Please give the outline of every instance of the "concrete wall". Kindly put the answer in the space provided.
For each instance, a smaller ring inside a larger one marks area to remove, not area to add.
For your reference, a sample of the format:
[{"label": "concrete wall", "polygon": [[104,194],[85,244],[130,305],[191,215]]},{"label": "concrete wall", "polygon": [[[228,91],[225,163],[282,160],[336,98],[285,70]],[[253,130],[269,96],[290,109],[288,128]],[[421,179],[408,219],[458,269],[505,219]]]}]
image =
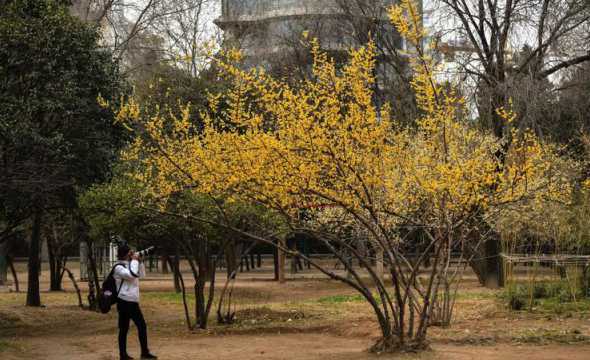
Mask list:
[{"label": "concrete wall", "polygon": [[[256,21],[274,17],[278,17],[319,14],[338,14],[342,12],[342,5],[347,0],[222,0],[222,19],[230,21]],[[371,3],[371,7],[377,8],[381,6],[389,6],[396,3],[396,0],[365,0]],[[355,0],[350,0],[351,8],[354,8]],[[383,12],[381,17],[386,18]]]},{"label": "concrete wall", "polygon": [[[346,51],[352,47],[360,45],[354,37],[355,31],[351,22],[343,19],[342,0],[222,0],[222,16],[217,20],[217,24],[225,31],[226,45],[241,48],[248,57],[256,58],[258,64],[264,64],[269,57],[276,58],[298,43],[304,31],[308,31],[310,35],[319,39],[323,49],[334,51]],[[374,8],[377,9],[381,6],[389,6],[397,0],[374,0]],[[383,10],[374,14],[386,21],[386,14]],[[392,28],[392,37],[396,35]],[[351,0],[351,4],[355,4],[355,0]]]},{"label": "concrete wall", "polygon": [[75,16],[84,21],[91,22],[95,22],[102,14],[102,10],[103,10],[95,0],[73,0],[70,8],[71,14]]},{"label": "concrete wall", "polygon": [[251,20],[278,16],[297,15],[313,13],[327,13],[334,12],[336,9],[334,0],[222,0],[222,16],[229,19]]}]

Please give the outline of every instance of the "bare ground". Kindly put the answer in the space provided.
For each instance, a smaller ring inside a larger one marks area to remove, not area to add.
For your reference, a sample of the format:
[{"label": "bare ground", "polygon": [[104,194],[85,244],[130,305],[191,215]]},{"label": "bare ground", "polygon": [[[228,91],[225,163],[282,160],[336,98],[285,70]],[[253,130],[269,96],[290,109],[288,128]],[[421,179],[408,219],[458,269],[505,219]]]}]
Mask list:
[{"label": "bare ground", "polygon": [[[325,280],[313,273],[306,273],[283,285],[268,280],[270,269],[242,275],[236,286],[236,308],[239,322],[230,326],[216,325],[212,316],[210,330],[190,333],[186,328],[179,295],[174,295],[169,277],[153,276],[142,284],[142,305],[150,333],[151,348],[163,359],[320,359],[324,360],[405,359],[478,359],[521,360],[525,358],[545,360],[564,359],[590,359],[590,315],[582,311],[557,315],[508,312],[494,292],[477,287],[472,278],[465,281],[457,307],[456,322],[449,329],[431,328],[432,351],[420,354],[370,355],[366,350],[380,334],[370,310],[363,302],[349,297],[355,293],[339,283]],[[79,309],[71,286],[66,282],[66,292],[41,294],[45,307],[36,309],[24,307],[25,294],[0,293],[0,358],[4,360],[23,359],[73,359],[96,360],[116,359],[116,312],[102,315]],[[129,338],[130,354],[138,356],[138,347],[133,326]],[[48,287],[45,273],[41,288]]]}]

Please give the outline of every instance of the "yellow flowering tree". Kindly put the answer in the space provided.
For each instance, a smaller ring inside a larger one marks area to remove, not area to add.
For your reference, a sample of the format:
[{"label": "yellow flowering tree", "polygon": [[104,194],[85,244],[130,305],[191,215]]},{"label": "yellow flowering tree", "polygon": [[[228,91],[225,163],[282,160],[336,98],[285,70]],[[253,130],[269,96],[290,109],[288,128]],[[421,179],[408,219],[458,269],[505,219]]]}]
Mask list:
[{"label": "yellow flowering tree", "polygon": [[[485,235],[478,233],[478,221],[487,221],[522,203],[549,198],[568,198],[569,182],[554,164],[559,161],[551,147],[546,147],[530,132],[515,130],[509,149],[491,134],[484,133],[462,118],[464,100],[435,82],[433,62],[422,48],[424,34],[416,8],[410,1],[404,0],[390,11],[392,21],[414,50],[408,59],[414,71],[413,85],[422,115],[411,128],[401,126],[395,119],[395,109],[375,106],[373,99],[375,53],[374,44],[350,52],[350,61],[340,69],[319,47],[316,41],[309,41],[314,61],[309,78],[295,85],[270,77],[261,69],[245,70],[238,66],[240,54],[229,51],[216,63],[231,85],[226,93],[209,95],[210,111],[201,114],[205,125],[192,124],[187,110],[178,115],[166,109],[146,109],[132,99],[118,111],[118,118],[139,134],[123,156],[140,165],[130,172],[164,203],[175,194],[189,189],[217,199],[221,213],[225,204],[237,201],[261,204],[283,216],[295,230],[308,232],[325,245],[340,260],[351,276],[343,276],[309,259],[312,265],[332,278],[342,281],[359,291],[374,310],[382,332],[382,338],[375,346],[375,351],[425,348],[427,331],[441,302],[452,310],[452,298],[440,298],[441,291],[450,286],[457,272],[451,265],[451,253],[462,253],[466,246],[478,247]],[[377,253],[392,283],[386,283],[371,261]],[[274,243],[270,237],[251,234],[221,223],[229,229],[254,240]],[[498,111],[509,123],[515,115],[507,108]],[[361,271],[349,261],[350,256],[358,261]],[[278,244],[281,250],[305,257]],[[428,263],[427,275],[419,275]],[[301,209],[307,209],[307,216],[301,217]],[[502,161],[496,155],[504,150]],[[366,248],[361,252],[360,239]]]}]

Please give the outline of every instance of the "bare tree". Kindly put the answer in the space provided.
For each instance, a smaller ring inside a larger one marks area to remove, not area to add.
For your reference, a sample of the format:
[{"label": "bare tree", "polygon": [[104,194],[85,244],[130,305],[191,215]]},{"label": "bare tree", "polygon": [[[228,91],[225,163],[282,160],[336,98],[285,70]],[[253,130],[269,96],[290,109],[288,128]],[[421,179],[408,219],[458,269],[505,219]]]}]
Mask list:
[{"label": "bare tree", "polygon": [[156,62],[166,60],[172,60],[185,67],[194,75],[198,73],[203,45],[207,41],[210,30],[207,25],[212,23],[213,12],[217,3],[213,0],[180,0],[176,1],[156,0],[74,0],[72,7],[72,12],[85,21],[96,24],[103,30],[105,46],[110,47],[117,58],[122,60],[129,71],[145,65],[152,65]]},{"label": "bare tree", "polygon": [[[456,61],[460,71],[475,78],[480,96],[478,106],[479,116],[493,128],[496,136],[505,137],[505,122],[497,116],[496,109],[507,105],[513,87],[524,79],[539,81],[558,77],[561,70],[590,61],[590,44],[589,40],[590,18],[590,2],[583,0],[564,1],[559,0],[439,0],[438,18],[435,24],[447,34],[452,33],[456,36],[454,44],[462,44],[465,55]],[[518,49],[528,49],[518,55]]]},{"label": "bare tree", "polygon": [[73,216],[69,213],[65,211],[56,211],[52,214],[47,214],[50,219],[44,227],[44,233],[48,248],[50,275],[50,291],[62,291],[62,281],[63,277],[66,272],[66,266],[68,258],[68,250],[78,243],[78,239],[75,235],[74,230],[75,226]]},{"label": "bare tree", "polygon": [[[505,148],[498,151],[496,155],[502,162],[510,142],[510,131],[506,121],[499,116],[496,109],[513,106],[518,113],[518,121],[512,125],[519,129],[534,129],[542,136],[542,127],[538,125],[540,117],[552,112],[551,92],[554,86],[551,81],[558,80],[564,70],[590,61],[590,43],[589,39],[590,19],[590,2],[583,0],[439,0],[434,2],[433,17],[433,26],[438,29],[441,43],[452,56],[453,69],[462,77],[472,79],[474,101],[481,124],[492,129],[496,137],[505,139]],[[492,286],[502,285],[502,267],[499,256],[501,249],[499,235],[493,236],[479,250],[473,267],[483,283]]]},{"label": "bare tree", "polygon": [[176,62],[179,67],[185,70],[194,77],[198,75],[206,62],[204,59],[206,56],[207,44],[216,39],[212,21],[216,8],[216,1],[212,0],[178,0],[167,3],[161,10],[162,13],[166,13],[168,15],[160,17],[154,26],[158,34],[166,40],[165,49],[166,54],[169,59],[179,59]]}]

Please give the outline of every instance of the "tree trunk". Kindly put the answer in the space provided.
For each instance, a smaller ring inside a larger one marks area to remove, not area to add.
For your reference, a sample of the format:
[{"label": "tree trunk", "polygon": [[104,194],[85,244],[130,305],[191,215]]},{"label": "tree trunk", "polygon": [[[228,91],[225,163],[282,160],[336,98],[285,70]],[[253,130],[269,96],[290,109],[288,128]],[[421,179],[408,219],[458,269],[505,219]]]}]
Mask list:
[{"label": "tree trunk", "polygon": [[[500,235],[487,227],[471,234],[468,243],[477,244],[475,248],[465,248],[465,258],[468,259],[469,265],[476,275],[481,285],[493,289],[504,286],[505,279],[503,262],[501,256],[502,248]],[[490,232],[489,238],[485,239],[480,238],[482,232]],[[480,223],[484,223],[482,219]]]},{"label": "tree trunk", "polygon": [[207,325],[207,320],[205,316],[205,297],[204,293],[205,289],[205,274],[196,274],[195,293],[195,297],[196,301],[195,304],[195,308],[197,319],[198,326],[202,329],[206,329]]},{"label": "tree trunk", "polygon": [[8,266],[8,240],[5,240],[4,242],[0,244],[0,286],[4,286],[7,284]]},{"label": "tree trunk", "polygon": [[209,292],[206,306],[204,316],[205,324],[201,328],[206,329],[209,316],[213,303],[215,292],[215,286],[216,266],[215,261],[211,262],[208,261],[208,266],[209,268],[208,275],[210,283],[209,284]]},{"label": "tree trunk", "polygon": [[57,253],[56,244],[56,239],[50,239],[48,236],[47,240],[48,255],[49,259],[50,273],[50,291],[62,291],[62,269],[61,262]]},{"label": "tree trunk", "polygon": [[163,255],[160,260],[162,265],[161,266],[161,273],[164,274],[168,274],[169,272],[168,264],[170,261],[170,256],[168,255]]},{"label": "tree trunk", "polygon": [[89,293],[88,297],[89,303],[89,308],[92,310],[98,310],[98,295],[100,292],[100,286],[96,261],[94,257],[94,245],[91,241],[87,241],[88,247],[88,273]]},{"label": "tree trunk", "polygon": [[[274,279],[275,281],[279,281],[280,275],[279,266],[279,251],[277,246],[273,246],[273,263],[274,275]],[[276,239],[275,238],[274,242],[278,242],[280,240]]]},{"label": "tree trunk", "polygon": [[42,209],[37,208],[33,216],[33,223],[29,253],[28,266],[28,287],[26,301],[26,305],[29,306],[37,307],[41,306],[40,293],[39,289],[40,259],[41,226],[42,220]]},{"label": "tree trunk", "polygon": [[[182,275],[180,272],[180,267],[178,266],[172,266],[173,270],[175,274],[175,280],[178,279],[179,284],[181,288],[183,304],[184,312],[187,325],[189,331],[193,330],[193,327],[186,297],[186,289]],[[176,255],[176,258],[178,258],[178,255]],[[176,265],[178,264],[177,262]]]},{"label": "tree trunk", "polygon": [[12,258],[9,256],[7,256],[7,261],[12,273],[15,289],[16,293],[20,292],[20,289],[18,277]]},{"label": "tree trunk", "polygon": [[246,268],[246,270],[248,273],[251,269],[250,268],[250,264],[247,254],[245,257],[242,253],[241,258],[242,264],[245,264]]},{"label": "tree trunk", "polygon": [[80,289],[77,283],[73,274],[70,270],[65,267],[63,268],[65,273],[66,272],[71,280],[76,292],[78,299],[78,304],[80,308],[83,308],[83,303]]},{"label": "tree trunk", "polygon": [[[504,270],[501,256],[500,255],[502,250],[500,234],[494,234],[488,239],[486,239],[483,245],[484,251],[484,259],[480,259],[483,263],[478,266],[485,269],[484,273],[480,275],[480,280],[485,287],[492,288],[504,287]],[[504,91],[499,90],[501,86],[497,84],[492,93],[492,106],[489,114],[493,120],[494,135],[499,139],[504,139],[504,145],[496,152],[495,156],[502,165],[506,162],[506,154],[511,143],[510,135],[507,135],[505,119],[500,116],[497,110],[506,106],[508,102]],[[498,84],[504,84],[505,76],[503,64],[498,64]],[[500,166],[496,172],[502,172]]]},{"label": "tree trunk", "polygon": [[[286,279],[285,278],[285,270],[286,256],[284,252],[279,250],[278,251],[278,279],[279,283],[285,283]],[[279,238],[279,242],[284,249],[285,246],[285,241],[280,239]]]},{"label": "tree trunk", "polygon": [[494,289],[504,286],[504,282],[503,265],[501,255],[501,243],[499,238],[494,237],[485,242],[485,250],[486,272],[484,278],[483,277],[485,287]]},{"label": "tree trunk", "polygon": [[195,311],[199,328],[206,329],[207,323],[207,319],[205,315],[205,310],[206,306],[205,301],[205,287],[208,271],[206,262],[207,247],[204,240],[200,239],[198,242],[198,248],[196,256],[198,270],[197,273],[193,273],[195,280]]},{"label": "tree trunk", "polygon": [[87,281],[88,285],[88,294],[87,298],[89,305],[89,309],[92,310],[97,310],[97,302],[96,291],[95,287],[94,282],[89,276]]},{"label": "tree trunk", "polygon": [[384,279],[384,254],[383,249],[379,248],[378,248],[376,252],[376,272],[380,280],[383,281]]},{"label": "tree trunk", "polygon": [[493,238],[488,239],[474,252],[466,251],[466,256],[469,260],[469,265],[476,275],[481,285],[491,289],[496,289],[504,286],[505,284],[504,268],[501,253],[501,241],[498,236],[491,237]]},{"label": "tree trunk", "polygon": [[179,252],[177,247],[175,247],[175,253],[173,262],[171,262],[171,268],[173,269],[174,273],[174,282],[175,292],[179,294],[182,290],[183,292],[182,282],[180,264],[180,259]]},{"label": "tree trunk", "polygon": [[225,255],[226,268],[227,276],[231,278],[235,278],[237,273],[238,265],[238,261],[236,251],[237,251],[235,241],[229,241],[225,247],[224,255]]}]

